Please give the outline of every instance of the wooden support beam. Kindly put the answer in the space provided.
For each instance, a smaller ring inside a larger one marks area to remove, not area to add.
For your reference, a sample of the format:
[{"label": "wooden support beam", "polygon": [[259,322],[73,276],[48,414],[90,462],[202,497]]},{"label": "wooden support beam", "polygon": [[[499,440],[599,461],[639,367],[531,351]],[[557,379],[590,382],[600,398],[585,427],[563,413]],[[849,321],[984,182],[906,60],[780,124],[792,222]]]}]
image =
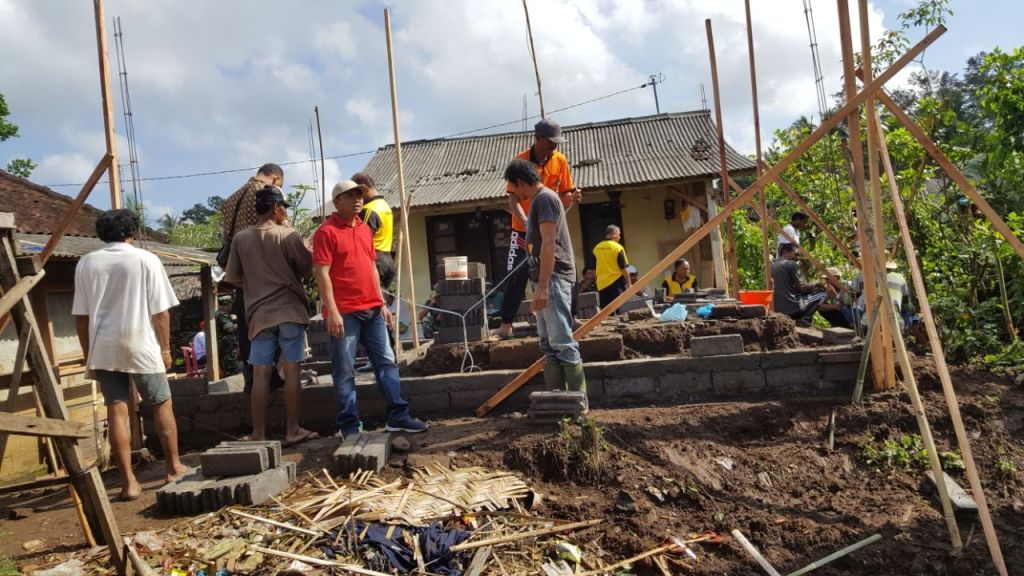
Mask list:
[{"label": "wooden support beam", "polygon": [[860,269],[861,267],[861,262],[852,252],[848,246],[831,230],[820,217],[803,199],[798,193],[781,178],[777,178],[775,182],[815,223],[844,254],[854,267]]},{"label": "wooden support beam", "polygon": [[[992,561],[1001,576],[1007,576],[1007,570],[979,474],[973,456],[970,440],[963,422],[958,400],[945,358],[944,349],[930,305],[921,270],[910,234],[902,199],[899,192],[886,141],[882,137],[879,149],[886,174],[890,196],[902,243],[908,262],[912,284],[927,332],[929,343],[959,447],[972,493],[978,506],[978,512]],[[888,109],[902,111],[881,90],[877,95]],[[915,129],[920,130],[915,123],[909,122]],[[881,134],[881,122],[876,119]]]},{"label": "wooden support beam", "polygon": [[[753,120],[755,143],[755,151],[756,173],[758,177],[762,174],[764,166],[761,145],[759,110],[754,47],[750,4],[750,0],[744,0],[748,48],[750,77],[753,109]],[[772,280],[770,266],[772,258],[770,240],[768,232],[766,193],[763,189],[758,196],[759,212],[761,216],[762,250],[764,270],[764,285],[769,291],[772,287]]]},{"label": "wooden support beam", "polygon": [[93,0],[98,57],[98,62],[105,133],[105,140],[107,153],[110,157],[108,180],[110,187],[111,209],[121,209],[120,182],[120,175],[116,161],[116,142],[114,122],[112,94],[110,84],[110,77],[103,0]]},{"label": "wooden support beam", "polygon": [[[401,240],[404,244],[406,255],[404,262],[408,279],[409,292],[408,306],[410,327],[412,331],[412,339],[414,348],[419,348],[418,319],[409,230],[410,208],[410,199],[405,188],[404,172],[401,145],[399,113],[392,40],[390,13],[386,8],[384,14],[392,109],[396,164],[398,177],[398,185],[401,201],[401,213],[402,231]],[[398,351],[402,351],[401,340],[395,342]],[[396,314],[394,321],[397,327],[400,314]],[[396,303],[396,310],[400,309],[401,301]]]},{"label": "wooden support beam", "polygon": [[17,302],[21,300],[45,275],[45,271],[42,271],[35,275],[19,279],[18,283],[8,291],[6,291],[0,299],[0,316],[5,316]]},{"label": "wooden support beam", "polygon": [[62,236],[70,226],[74,218],[103,174],[110,166],[114,157],[108,152],[102,158],[90,176],[82,187],[78,195],[65,212],[39,257],[40,267],[44,266],[56,248]]},{"label": "wooden support beam", "polygon": [[93,434],[81,424],[58,419],[36,417],[5,413],[0,413],[0,433],[41,437],[70,438],[88,438]]},{"label": "wooden support beam", "polygon": [[[716,56],[711,20],[706,18],[705,25],[709,51],[715,112],[720,165],[720,178],[722,189],[723,199],[727,204],[731,199],[731,194],[727,183],[729,179],[727,163],[722,114],[721,95],[719,89]],[[739,286],[739,275],[733,221],[731,217],[726,219],[726,231],[728,247],[727,258],[729,281],[729,291],[734,298],[738,298]]]},{"label": "wooden support beam", "polygon": [[[664,270],[706,236],[736,209],[750,201],[768,183],[773,181],[852,111],[894,76],[946,31],[945,27],[938,26],[911,48],[873,81],[864,86],[863,90],[851,98],[831,117],[823,122],[787,155],[768,169],[748,188],[690,236],[613,301],[584,323],[573,335],[578,339],[582,339],[594,328],[649,283],[658,279]],[[545,360],[543,356],[497,392],[475,410],[477,416],[485,415],[542,370]]]},{"label": "wooden support beam", "polygon": [[219,350],[217,330],[216,326],[217,298],[216,286],[213,281],[211,267],[203,266],[200,271],[202,308],[203,309],[204,331],[206,343],[206,373],[208,381],[220,380]]}]

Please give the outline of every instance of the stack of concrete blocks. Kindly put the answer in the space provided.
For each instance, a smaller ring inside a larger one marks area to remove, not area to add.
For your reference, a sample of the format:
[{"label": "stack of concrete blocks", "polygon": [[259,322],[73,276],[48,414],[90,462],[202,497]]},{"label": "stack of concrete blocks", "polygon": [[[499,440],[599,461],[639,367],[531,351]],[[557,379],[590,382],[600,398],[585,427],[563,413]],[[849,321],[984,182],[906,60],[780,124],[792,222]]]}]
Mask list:
[{"label": "stack of concrete blocks", "polygon": [[321,316],[317,316],[310,319],[310,323],[307,332],[307,338],[313,360],[319,362],[329,362],[331,358],[330,337],[325,321]]},{"label": "stack of concrete blocks", "polygon": [[532,392],[529,396],[530,403],[528,411],[529,418],[541,420],[560,420],[565,417],[575,417],[587,414],[589,410],[589,405],[586,393],[580,392],[552,390],[554,391],[540,391]]},{"label": "stack of concrete blocks", "polygon": [[483,341],[488,335],[488,321],[486,307],[486,302],[482,302],[486,293],[485,267],[482,263],[469,263],[469,278],[462,280],[442,280],[439,284],[440,292],[438,296],[440,308],[460,314],[465,314],[465,332],[462,318],[452,314],[440,313],[438,317],[438,330],[434,338],[435,343],[450,343],[467,341],[472,342]]},{"label": "stack of concrete blocks", "polygon": [[346,437],[333,456],[335,471],[340,474],[347,475],[362,470],[369,470],[377,473],[386,465],[390,456],[391,444],[391,434],[384,432],[363,432],[357,435]]},{"label": "stack of concrete blocks", "polygon": [[738,334],[721,335],[690,338],[690,349],[691,357],[695,358],[700,357],[743,354],[744,353],[742,336]]},{"label": "stack of concrete blocks", "polygon": [[282,462],[280,441],[240,441],[236,442],[225,442],[201,454],[201,470],[163,487],[157,491],[157,506],[162,513],[190,515],[218,510],[231,505],[255,505],[263,503],[289,487],[296,480],[297,468],[296,462]]}]

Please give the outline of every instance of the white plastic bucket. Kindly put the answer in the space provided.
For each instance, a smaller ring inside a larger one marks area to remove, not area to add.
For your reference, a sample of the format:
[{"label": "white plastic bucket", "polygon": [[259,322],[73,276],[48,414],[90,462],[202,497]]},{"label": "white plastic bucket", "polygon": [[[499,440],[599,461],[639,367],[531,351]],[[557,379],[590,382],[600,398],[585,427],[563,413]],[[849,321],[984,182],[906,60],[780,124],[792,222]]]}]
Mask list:
[{"label": "white plastic bucket", "polygon": [[458,279],[460,280],[468,278],[468,258],[465,256],[456,256],[452,257],[443,257],[444,262],[445,278],[448,279]]}]

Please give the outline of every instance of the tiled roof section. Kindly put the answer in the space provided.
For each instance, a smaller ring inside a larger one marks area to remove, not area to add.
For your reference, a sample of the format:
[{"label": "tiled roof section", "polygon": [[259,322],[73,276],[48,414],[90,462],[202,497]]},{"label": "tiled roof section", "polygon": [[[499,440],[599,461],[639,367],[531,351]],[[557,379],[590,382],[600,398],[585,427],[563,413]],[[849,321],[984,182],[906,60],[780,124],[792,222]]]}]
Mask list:
[{"label": "tiled roof section", "polygon": [[[572,165],[574,184],[585,189],[613,189],[686,179],[717,176],[719,169],[716,129],[707,110],[632,118],[562,127],[568,142],[560,147]],[[509,160],[532,143],[533,136],[531,131],[451,139],[441,139],[404,142],[402,147],[406,186],[413,207],[452,204],[505,197],[505,187],[501,174]],[[397,177],[393,145],[378,150],[364,170],[373,176],[380,190],[394,206],[397,202]],[[753,171],[754,162],[726,145],[727,166],[731,172]]]},{"label": "tiled roof section", "polygon": [[[15,213],[15,222],[19,232],[34,233],[51,233],[56,227],[60,219],[72,202],[72,198],[4,171],[0,171],[0,210]],[[103,212],[85,203],[74,218],[67,234],[83,236],[95,235],[95,221]]]},{"label": "tiled roof section", "polygon": [[[209,265],[215,265],[215,254],[194,248],[164,244],[152,241],[135,243],[136,246],[152,251],[158,256],[165,267],[192,267],[204,264]],[[76,260],[88,253],[104,247],[105,243],[96,237],[72,236],[62,236],[52,257]],[[17,240],[19,251],[27,254],[40,253],[52,235],[46,234],[38,234],[18,233]]]}]

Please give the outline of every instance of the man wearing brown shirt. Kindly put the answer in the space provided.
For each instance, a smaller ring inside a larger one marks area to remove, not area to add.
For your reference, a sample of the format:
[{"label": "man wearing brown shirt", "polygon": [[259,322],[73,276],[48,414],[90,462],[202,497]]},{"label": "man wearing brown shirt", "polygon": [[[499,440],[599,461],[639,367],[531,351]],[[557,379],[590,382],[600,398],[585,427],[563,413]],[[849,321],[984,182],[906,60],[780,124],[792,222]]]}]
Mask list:
[{"label": "man wearing brown shirt", "polygon": [[266,186],[256,193],[255,210],[260,219],[256,224],[237,233],[232,242],[224,280],[243,289],[248,337],[252,343],[248,361],[253,367],[251,406],[253,429],[250,439],[261,440],[265,438],[265,414],[271,374],[274,370],[275,358],[279,353],[285,375],[284,393],[286,422],[285,446],[316,437],[316,433],[299,427],[299,410],[301,398],[301,387],[299,379],[299,363],[305,358],[305,331],[309,321],[308,300],[300,279],[312,273],[312,256],[300,235],[286,224],[288,206],[280,189],[274,186]]},{"label": "man wearing brown shirt", "polygon": [[[281,167],[273,163],[266,163],[259,168],[256,175],[252,177],[240,188],[228,197],[223,203],[220,210],[222,235],[225,243],[230,241],[238,232],[257,224],[259,218],[255,209],[257,192],[268,185],[283,188],[284,173]],[[248,335],[244,298],[238,296],[234,301],[234,307],[232,311],[238,319],[238,347],[246,393],[251,391],[253,380],[253,368],[248,362],[251,344]],[[271,388],[280,388],[284,383],[275,370],[271,377]]]}]

